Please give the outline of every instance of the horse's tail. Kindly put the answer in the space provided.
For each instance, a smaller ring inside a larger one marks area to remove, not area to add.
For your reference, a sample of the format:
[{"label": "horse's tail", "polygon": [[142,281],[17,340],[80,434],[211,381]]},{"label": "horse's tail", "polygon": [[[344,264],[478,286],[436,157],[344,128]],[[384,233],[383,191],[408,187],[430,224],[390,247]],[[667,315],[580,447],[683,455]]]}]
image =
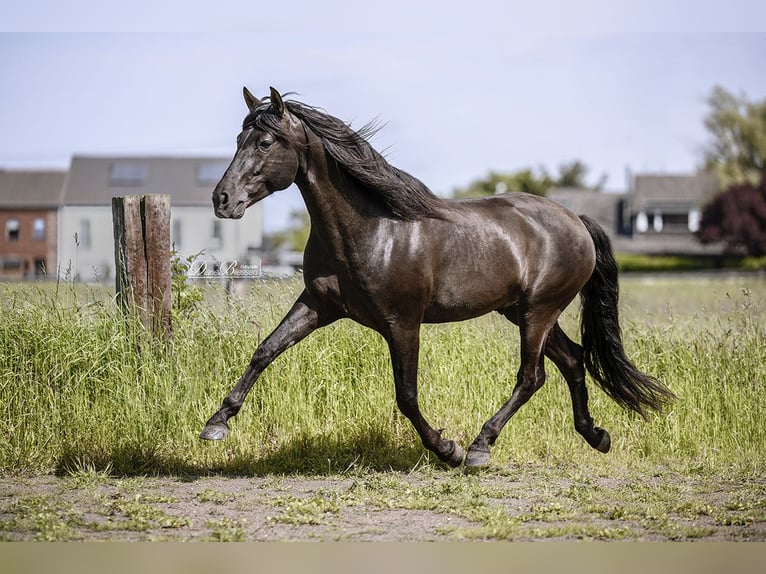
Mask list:
[{"label": "horse's tail", "polygon": [[580,217],[591,236],[596,249],[596,264],[592,275],[581,291],[582,310],[581,323],[581,332],[584,363],[587,370],[609,396],[622,406],[633,410],[647,418],[646,407],[659,411],[667,403],[675,397],[671,391],[655,378],[640,371],[627,357],[622,343],[618,315],[618,269],[609,238],[601,227],[593,220],[585,216]]}]

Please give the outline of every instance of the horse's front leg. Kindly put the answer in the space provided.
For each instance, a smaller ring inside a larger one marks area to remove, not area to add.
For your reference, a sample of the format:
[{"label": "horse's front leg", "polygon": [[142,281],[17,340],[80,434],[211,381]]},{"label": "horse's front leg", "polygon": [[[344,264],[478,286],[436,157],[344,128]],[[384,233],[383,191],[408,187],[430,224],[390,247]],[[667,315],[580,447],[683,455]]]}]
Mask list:
[{"label": "horse's front leg", "polygon": [[399,409],[411,422],[421,438],[423,445],[437,455],[439,459],[451,466],[456,467],[462,464],[464,454],[462,449],[455,441],[442,439],[440,431],[433,429],[425,419],[420,411],[418,403],[417,376],[419,349],[419,326],[408,329],[395,328],[387,338],[392,360],[397,404]]},{"label": "horse's front leg", "polygon": [[303,339],[318,328],[331,322],[322,320],[311,297],[304,291],[288,313],[272,333],[258,345],[245,372],[224,400],[221,407],[207,422],[200,435],[203,440],[220,440],[226,438],[229,432],[228,420],[238,413],[247,395],[262,372],[283,352]]}]

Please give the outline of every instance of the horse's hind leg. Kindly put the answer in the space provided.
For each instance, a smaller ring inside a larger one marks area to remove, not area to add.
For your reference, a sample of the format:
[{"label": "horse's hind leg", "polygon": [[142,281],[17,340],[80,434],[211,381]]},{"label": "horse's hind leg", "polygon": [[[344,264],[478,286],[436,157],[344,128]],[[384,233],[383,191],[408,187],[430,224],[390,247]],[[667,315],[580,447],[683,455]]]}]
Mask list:
[{"label": "horse's hind leg", "polygon": [[582,355],[582,347],[570,339],[556,322],[548,337],[545,348],[546,355],[554,362],[569,386],[572,402],[575,428],[592,447],[604,453],[608,452],[611,444],[609,433],[605,430],[594,426],[588,407],[588,395],[585,383],[585,370]]},{"label": "horse's hind leg", "polygon": [[227,421],[237,414],[253,385],[265,368],[284,351],[300,341],[320,326],[327,324],[330,321],[322,321],[310,297],[304,291],[288,313],[273,332],[259,344],[245,372],[224,400],[221,407],[207,422],[199,437],[208,440],[222,440],[228,435],[229,429]]},{"label": "horse's hind leg", "polygon": [[463,460],[463,450],[455,441],[443,439],[440,431],[433,429],[425,419],[420,410],[418,402],[417,377],[419,350],[419,325],[411,328],[395,327],[386,335],[391,355],[394,376],[397,405],[402,413],[409,419],[421,438],[423,445],[434,453],[444,462],[453,467],[459,466]]},{"label": "horse's hind leg", "polygon": [[464,464],[469,467],[485,466],[489,461],[490,455],[489,447],[494,444],[502,429],[519,408],[525,404],[529,399],[545,383],[544,358],[543,351],[546,338],[551,327],[557,320],[559,313],[558,309],[545,311],[539,310],[526,316],[519,312],[518,306],[501,313],[520,326],[521,338],[521,363],[517,376],[517,381],[510,398],[483,426],[480,433],[469,448]]}]

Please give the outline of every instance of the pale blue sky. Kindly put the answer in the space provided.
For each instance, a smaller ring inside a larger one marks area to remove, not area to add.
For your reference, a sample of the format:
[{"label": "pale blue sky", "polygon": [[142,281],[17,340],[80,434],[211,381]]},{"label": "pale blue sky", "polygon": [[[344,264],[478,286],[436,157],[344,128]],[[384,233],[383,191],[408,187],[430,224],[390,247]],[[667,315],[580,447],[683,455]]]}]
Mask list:
[{"label": "pale blue sky", "polygon": [[[592,0],[520,2],[391,0],[387,2],[296,1],[132,2],[29,0],[0,6],[0,167],[65,167],[73,154],[231,154],[245,108],[241,98],[242,85],[263,96],[271,84],[358,126],[376,118],[387,124],[372,142],[396,165],[421,179],[436,192],[444,195],[492,171],[544,166],[553,172],[563,162],[581,158],[589,167],[591,181],[606,172],[609,190],[625,190],[627,167],[636,172],[690,172],[698,166],[707,136],[702,121],[707,110],[705,99],[715,83],[754,99],[766,99],[766,3],[749,0],[682,2],[648,0],[640,3]],[[293,188],[265,201],[267,230],[285,226],[288,212],[301,203]]]}]

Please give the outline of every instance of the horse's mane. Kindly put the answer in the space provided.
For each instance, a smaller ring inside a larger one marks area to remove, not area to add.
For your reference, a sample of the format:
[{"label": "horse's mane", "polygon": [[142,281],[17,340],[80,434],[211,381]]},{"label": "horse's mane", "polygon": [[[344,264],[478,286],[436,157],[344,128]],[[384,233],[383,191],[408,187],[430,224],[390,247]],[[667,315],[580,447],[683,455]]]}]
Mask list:
[{"label": "horse's mane", "polygon": [[[395,217],[406,220],[416,220],[430,217],[441,218],[447,203],[434,194],[418,179],[392,165],[372,147],[368,140],[378,129],[375,123],[370,123],[355,131],[346,123],[316,108],[294,100],[286,100],[284,104],[289,112],[303,122],[305,126],[320,138],[326,150],[344,171],[381,201]],[[256,126],[274,133],[275,137],[285,137],[281,133],[281,123],[270,105],[264,104],[249,114],[242,127]]]}]

